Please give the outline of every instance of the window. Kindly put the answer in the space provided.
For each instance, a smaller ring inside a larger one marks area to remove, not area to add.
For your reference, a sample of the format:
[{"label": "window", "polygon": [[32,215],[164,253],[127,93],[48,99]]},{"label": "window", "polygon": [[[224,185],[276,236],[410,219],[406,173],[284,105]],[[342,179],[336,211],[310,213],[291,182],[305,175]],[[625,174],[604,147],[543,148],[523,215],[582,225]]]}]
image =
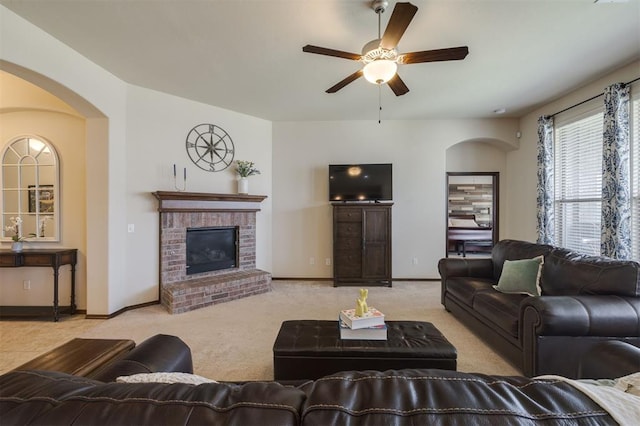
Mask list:
[{"label": "window", "polygon": [[[555,121],[555,198],[554,202],[555,216],[555,235],[556,245],[587,254],[600,255],[602,180],[603,118],[602,98],[598,98],[580,107],[579,111],[573,110],[557,117]],[[630,118],[630,144],[631,224],[632,258],[640,261],[640,84],[636,84],[631,90]]]},{"label": "window", "polygon": [[602,172],[603,119],[603,107],[591,104],[590,108],[576,116],[575,110],[572,117],[557,117],[555,129],[555,198],[554,202],[556,242],[558,246],[593,255],[600,255]]}]

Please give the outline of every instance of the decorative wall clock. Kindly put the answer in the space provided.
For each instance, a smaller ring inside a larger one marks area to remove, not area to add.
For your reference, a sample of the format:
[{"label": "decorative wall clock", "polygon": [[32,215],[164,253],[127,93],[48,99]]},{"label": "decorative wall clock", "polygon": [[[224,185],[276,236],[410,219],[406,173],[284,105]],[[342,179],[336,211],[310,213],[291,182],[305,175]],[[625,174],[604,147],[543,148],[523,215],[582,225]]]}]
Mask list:
[{"label": "decorative wall clock", "polygon": [[225,130],[216,125],[210,124],[199,124],[190,130],[186,139],[186,149],[189,156],[193,163],[200,168],[206,171],[217,172],[226,169],[232,162],[234,158],[234,145],[232,139]]}]

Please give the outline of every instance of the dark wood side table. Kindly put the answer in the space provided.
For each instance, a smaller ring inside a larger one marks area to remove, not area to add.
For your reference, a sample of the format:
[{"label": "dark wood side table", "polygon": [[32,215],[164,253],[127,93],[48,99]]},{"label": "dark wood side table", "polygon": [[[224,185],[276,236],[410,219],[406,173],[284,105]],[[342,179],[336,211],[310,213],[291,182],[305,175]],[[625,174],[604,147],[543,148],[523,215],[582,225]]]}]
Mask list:
[{"label": "dark wood side table", "polygon": [[88,377],[107,364],[123,356],[135,347],[135,342],[131,340],[115,339],[89,339],[75,338],[16,368],[13,370],[45,370],[62,372],[84,377]]},{"label": "dark wood side table", "polygon": [[60,266],[66,265],[70,265],[71,269],[71,291],[69,311],[72,316],[75,312],[76,308],[75,299],[75,269],[77,261],[77,249],[61,249],[27,249],[20,252],[16,252],[4,249],[0,251],[0,267],[51,267],[54,272],[53,307],[53,318],[56,323],[59,319],[59,300],[58,296],[59,282],[58,276]]}]

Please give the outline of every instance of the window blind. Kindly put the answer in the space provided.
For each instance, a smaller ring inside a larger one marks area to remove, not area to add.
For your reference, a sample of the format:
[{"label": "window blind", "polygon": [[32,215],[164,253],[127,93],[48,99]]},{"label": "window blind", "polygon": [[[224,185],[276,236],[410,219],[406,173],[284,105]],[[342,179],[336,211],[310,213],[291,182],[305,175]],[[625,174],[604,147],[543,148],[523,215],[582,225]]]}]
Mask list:
[{"label": "window blind", "polygon": [[602,177],[603,113],[601,107],[574,118],[557,122],[555,132],[555,220],[556,242],[562,247],[589,254],[596,255],[600,254]]}]

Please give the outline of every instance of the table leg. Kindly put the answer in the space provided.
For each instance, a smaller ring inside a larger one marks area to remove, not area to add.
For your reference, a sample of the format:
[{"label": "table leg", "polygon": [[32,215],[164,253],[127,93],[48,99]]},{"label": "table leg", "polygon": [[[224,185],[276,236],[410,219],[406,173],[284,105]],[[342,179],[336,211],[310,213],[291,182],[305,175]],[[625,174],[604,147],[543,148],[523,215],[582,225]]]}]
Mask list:
[{"label": "table leg", "polygon": [[58,276],[59,268],[56,264],[53,268],[54,270],[54,298],[53,302],[54,316],[54,322],[58,322],[59,318],[59,310],[58,303],[59,305],[58,294],[58,289],[59,283]]},{"label": "table leg", "polygon": [[74,315],[76,310],[75,297],[75,263],[71,263],[71,292],[70,311],[70,315]]}]

